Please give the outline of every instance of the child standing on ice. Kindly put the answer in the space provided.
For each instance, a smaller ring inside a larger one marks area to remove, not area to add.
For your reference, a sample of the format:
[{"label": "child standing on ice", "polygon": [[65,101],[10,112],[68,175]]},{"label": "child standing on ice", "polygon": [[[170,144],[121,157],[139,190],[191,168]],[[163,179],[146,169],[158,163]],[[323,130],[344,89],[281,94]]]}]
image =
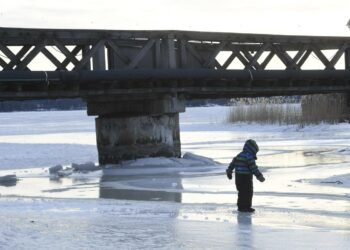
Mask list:
[{"label": "child standing on ice", "polygon": [[253,212],[256,210],[252,208],[253,186],[253,173],[260,182],[266,181],[264,177],[259,170],[255,162],[257,158],[256,155],[259,150],[257,143],[254,140],[250,139],[245,142],[244,146],[243,151],[233,158],[233,159],[226,171],[227,176],[231,181],[233,169],[235,169],[235,180],[236,188],[238,192],[238,199],[237,201],[238,211],[243,212]]}]

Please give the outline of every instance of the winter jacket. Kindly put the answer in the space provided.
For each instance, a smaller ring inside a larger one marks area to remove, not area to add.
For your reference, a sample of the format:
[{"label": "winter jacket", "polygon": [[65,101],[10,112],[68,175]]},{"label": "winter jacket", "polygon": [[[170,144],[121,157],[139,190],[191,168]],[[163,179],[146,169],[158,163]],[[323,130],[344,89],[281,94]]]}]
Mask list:
[{"label": "winter jacket", "polygon": [[231,173],[235,168],[235,173],[238,174],[246,174],[244,175],[254,174],[257,178],[262,175],[257,166],[255,162],[256,158],[257,159],[256,155],[259,149],[259,148],[254,140],[247,140],[245,144],[242,152],[240,153],[235,157],[234,157],[227,170],[227,171]]}]

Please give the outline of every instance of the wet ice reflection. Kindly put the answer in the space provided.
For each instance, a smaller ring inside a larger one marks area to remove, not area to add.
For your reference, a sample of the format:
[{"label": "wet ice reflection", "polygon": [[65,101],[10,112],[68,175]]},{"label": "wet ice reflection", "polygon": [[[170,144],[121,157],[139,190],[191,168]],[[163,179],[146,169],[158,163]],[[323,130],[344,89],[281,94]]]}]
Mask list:
[{"label": "wet ice reflection", "polygon": [[[161,201],[182,202],[182,185],[180,176],[174,176],[170,179],[167,175],[159,176],[128,176],[122,176],[105,174],[101,177],[100,181],[99,198],[117,199],[128,200],[157,201]],[[105,170],[104,173],[113,172],[113,170]],[[118,172],[117,168],[115,171]]]}]

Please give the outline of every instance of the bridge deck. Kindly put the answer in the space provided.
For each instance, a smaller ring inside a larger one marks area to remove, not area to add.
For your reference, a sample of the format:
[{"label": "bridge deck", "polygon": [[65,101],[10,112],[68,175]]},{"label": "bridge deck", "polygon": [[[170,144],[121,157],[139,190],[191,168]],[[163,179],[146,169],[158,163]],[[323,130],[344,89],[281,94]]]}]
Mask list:
[{"label": "bridge deck", "polygon": [[178,69],[158,70],[133,70],[98,71],[56,72],[15,72],[11,71],[0,73],[0,100],[11,100],[53,98],[68,98],[77,97],[98,99],[115,98],[122,100],[156,98],[163,95],[181,95],[187,99],[204,98],[227,98],[247,96],[265,96],[310,94],[315,93],[350,92],[350,70],[305,70],[300,72],[293,70],[267,70],[261,71],[239,70],[207,70],[203,69],[193,70]]}]

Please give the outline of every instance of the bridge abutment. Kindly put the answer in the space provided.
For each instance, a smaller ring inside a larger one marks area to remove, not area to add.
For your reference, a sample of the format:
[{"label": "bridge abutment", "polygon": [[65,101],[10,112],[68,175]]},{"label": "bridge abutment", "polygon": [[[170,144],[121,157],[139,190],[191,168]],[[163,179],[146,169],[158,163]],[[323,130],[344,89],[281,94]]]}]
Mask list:
[{"label": "bridge abutment", "polygon": [[176,97],[168,97],[159,99],[128,101],[98,101],[88,100],[88,115],[97,115],[96,122],[96,134],[99,159],[100,164],[106,164],[117,163],[123,160],[133,159],[147,157],[163,156],[168,157],[181,157],[181,148],[179,124],[179,112],[185,112],[185,101]]}]

